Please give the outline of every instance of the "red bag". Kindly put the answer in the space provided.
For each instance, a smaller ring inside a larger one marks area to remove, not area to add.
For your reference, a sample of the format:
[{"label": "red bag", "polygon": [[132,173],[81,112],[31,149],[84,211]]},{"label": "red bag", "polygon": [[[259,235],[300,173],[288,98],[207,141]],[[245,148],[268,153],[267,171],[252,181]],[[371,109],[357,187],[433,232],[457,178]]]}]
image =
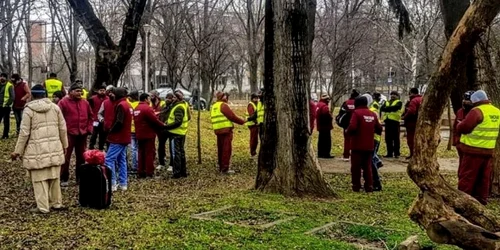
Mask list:
[{"label": "red bag", "polygon": [[84,152],[84,157],[85,161],[89,164],[96,165],[104,165],[105,161],[105,155],[102,151],[96,150],[86,150],[88,151]]}]

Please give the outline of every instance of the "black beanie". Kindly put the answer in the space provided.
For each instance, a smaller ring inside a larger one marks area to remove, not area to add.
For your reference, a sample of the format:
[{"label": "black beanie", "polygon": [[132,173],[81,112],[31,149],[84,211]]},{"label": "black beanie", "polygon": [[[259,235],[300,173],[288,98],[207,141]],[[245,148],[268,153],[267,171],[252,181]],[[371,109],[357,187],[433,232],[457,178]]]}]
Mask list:
[{"label": "black beanie", "polygon": [[36,85],[34,85],[31,89],[31,93],[33,97],[39,99],[39,98],[43,98],[47,96],[47,93],[45,89],[42,85],[38,84]]},{"label": "black beanie", "polygon": [[71,85],[69,91],[72,91],[78,89],[82,89],[82,86],[80,84],[76,83],[75,83]]},{"label": "black beanie", "polygon": [[355,107],[361,107],[366,106],[368,105],[368,101],[366,97],[362,96],[359,96],[355,98]]}]

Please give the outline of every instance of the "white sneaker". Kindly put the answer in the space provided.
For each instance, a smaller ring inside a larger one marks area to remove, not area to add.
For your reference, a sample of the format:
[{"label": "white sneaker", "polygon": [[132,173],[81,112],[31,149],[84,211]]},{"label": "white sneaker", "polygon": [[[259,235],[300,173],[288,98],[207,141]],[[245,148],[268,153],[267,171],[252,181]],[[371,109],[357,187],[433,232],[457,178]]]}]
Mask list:
[{"label": "white sneaker", "polygon": [[119,187],[121,191],[127,191],[128,187],[127,189],[127,186],[121,186]]},{"label": "white sneaker", "polygon": [[222,172],[222,174],[227,175],[234,175],[235,173],[235,171],[233,170],[229,170],[226,172]]},{"label": "white sneaker", "polygon": [[116,192],[118,188],[118,185],[113,185],[112,188],[112,192]]},{"label": "white sneaker", "polygon": [[173,172],[173,167],[171,166],[169,166],[167,170],[169,172]]},{"label": "white sneaker", "polygon": [[60,185],[62,187],[68,187],[69,186],[69,182],[61,182]]},{"label": "white sneaker", "polygon": [[156,168],[157,171],[161,171],[164,167],[163,165],[158,165]]},{"label": "white sneaker", "polygon": [[342,160],[345,162],[349,162],[350,160],[350,158],[343,158]]}]

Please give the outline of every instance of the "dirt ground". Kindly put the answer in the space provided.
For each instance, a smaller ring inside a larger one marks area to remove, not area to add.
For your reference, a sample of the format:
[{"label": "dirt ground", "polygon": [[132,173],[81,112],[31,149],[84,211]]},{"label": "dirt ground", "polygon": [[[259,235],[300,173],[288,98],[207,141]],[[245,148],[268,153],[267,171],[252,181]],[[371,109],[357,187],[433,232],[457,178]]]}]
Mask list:
[{"label": "dirt ground", "polygon": [[[322,169],[323,173],[350,173],[350,162],[345,162],[340,158],[335,158],[333,159],[319,159],[319,162]],[[382,158],[384,166],[379,171],[382,173],[405,173],[408,162],[404,161],[404,159],[386,159]],[[442,158],[438,160],[439,164],[442,171],[456,172],[458,167],[458,158]]]}]

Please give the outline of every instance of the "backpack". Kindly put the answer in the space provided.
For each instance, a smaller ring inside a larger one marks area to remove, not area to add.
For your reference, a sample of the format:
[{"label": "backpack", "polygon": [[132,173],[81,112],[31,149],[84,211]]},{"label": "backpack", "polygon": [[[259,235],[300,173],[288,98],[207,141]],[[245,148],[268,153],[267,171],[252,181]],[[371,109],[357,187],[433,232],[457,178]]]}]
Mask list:
[{"label": "backpack", "polygon": [[352,113],[347,111],[345,108],[345,102],[342,106],[341,110],[340,110],[338,115],[335,118],[336,124],[340,127],[344,129],[347,129],[349,125],[351,119]]}]

